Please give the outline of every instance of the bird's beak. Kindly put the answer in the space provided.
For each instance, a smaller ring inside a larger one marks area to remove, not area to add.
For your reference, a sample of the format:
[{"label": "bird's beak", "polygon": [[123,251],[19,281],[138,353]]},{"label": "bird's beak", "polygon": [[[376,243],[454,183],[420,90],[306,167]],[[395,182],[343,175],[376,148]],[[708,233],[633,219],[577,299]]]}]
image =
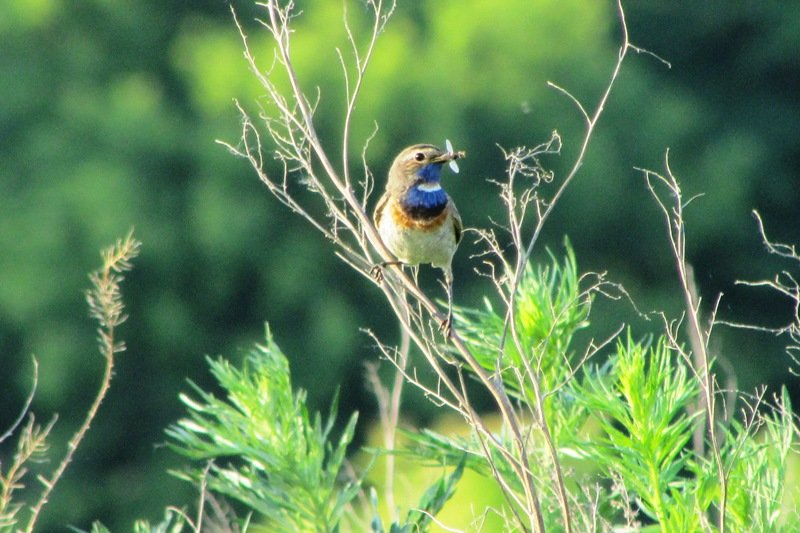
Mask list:
[{"label": "bird's beak", "polygon": [[448,151],[450,152],[445,152],[433,159],[432,163],[445,163],[454,160],[466,157],[466,151]]}]

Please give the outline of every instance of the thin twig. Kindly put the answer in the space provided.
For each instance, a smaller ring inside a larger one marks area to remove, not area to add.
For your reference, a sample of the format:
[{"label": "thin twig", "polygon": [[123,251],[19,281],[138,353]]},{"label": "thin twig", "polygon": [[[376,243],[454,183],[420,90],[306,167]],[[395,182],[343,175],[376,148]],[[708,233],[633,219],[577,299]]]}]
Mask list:
[{"label": "thin twig", "polygon": [[87,413],[83,423],[68,443],[66,455],[49,478],[39,476],[40,482],[44,485],[44,489],[38,500],[32,508],[30,517],[25,532],[32,533],[42,509],[47,502],[51,492],[66,470],[81,442],[90,428],[109,389],[113,373],[115,354],[125,351],[125,344],[116,339],[116,329],[127,319],[118,286],[124,278],[122,274],[132,268],[130,261],[137,256],[141,243],[134,238],[132,229],[125,239],[118,240],[116,244],[102,252],[103,266],[90,276],[93,287],[86,294],[91,316],[98,320],[100,325],[98,329],[98,340],[101,353],[105,360],[105,366],[99,389]]},{"label": "thin twig", "polygon": [[[726,513],[728,493],[728,474],[723,463],[721,447],[716,429],[717,397],[719,390],[715,375],[712,371],[708,345],[711,328],[704,330],[701,324],[700,311],[701,301],[692,288],[691,270],[688,264],[686,253],[686,239],[683,209],[693,198],[685,202],[678,182],[671,170],[669,163],[669,151],[665,156],[666,176],[644,169],[636,169],[643,172],[648,189],[662,212],[668,231],[668,237],[679,280],[680,289],[684,302],[689,337],[692,342],[694,360],[688,356],[678,342],[676,329],[667,328],[667,332],[672,348],[682,355],[700,382],[710,448],[717,471],[720,490],[718,525],[719,533],[724,533],[726,528]],[[656,189],[657,182],[666,188],[671,198],[671,204],[664,200]],[[712,318],[717,314],[713,311]]]},{"label": "thin twig", "polygon": [[38,384],[38,362],[35,357],[32,357],[33,367],[33,372],[31,388],[26,399],[25,403],[18,416],[18,417],[5,433],[0,438],[0,444],[4,441],[12,435],[13,435],[28,413],[33,400],[35,396],[35,394]]}]

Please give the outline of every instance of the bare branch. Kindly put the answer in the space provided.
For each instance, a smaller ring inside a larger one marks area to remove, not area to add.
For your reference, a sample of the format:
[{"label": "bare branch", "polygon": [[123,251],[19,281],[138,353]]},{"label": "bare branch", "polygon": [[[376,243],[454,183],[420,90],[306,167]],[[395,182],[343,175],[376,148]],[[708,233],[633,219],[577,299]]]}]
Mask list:
[{"label": "bare branch", "polygon": [[[642,169],[648,189],[662,212],[668,231],[668,236],[678,275],[679,283],[684,302],[689,337],[692,347],[692,356],[686,353],[678,340],[677,327],[681,322],[673,322],[671,327],[665,316],[667,336],[672,349],[681,355],[695,374],[701,385],[702,391],[702,409],[705,413],[707,432],[715,465],[717,469],[720,492],[718,527],[720,533],[724,533],[726,524],[726,512],[728,492],[728,473],[723,463],[721,446],[716,426],[717,412],[717,397],[720,392],[716,376],[713,371],[708,345],[719,302],[718,298],[711,314],[711,323],[705,330],[701,324],[700,298],[694,285],[692,270],[686,256],[686,240],[683,208],[690,202],[684,202],[681,189],[669,166],[669,151],[665,155],[666,175],[661,175],[652,171]],[[658,189],[657,184],[664,187],[669,195],[669,199],[664,199]],[[695,436],[695,448],[699,445]]]}]

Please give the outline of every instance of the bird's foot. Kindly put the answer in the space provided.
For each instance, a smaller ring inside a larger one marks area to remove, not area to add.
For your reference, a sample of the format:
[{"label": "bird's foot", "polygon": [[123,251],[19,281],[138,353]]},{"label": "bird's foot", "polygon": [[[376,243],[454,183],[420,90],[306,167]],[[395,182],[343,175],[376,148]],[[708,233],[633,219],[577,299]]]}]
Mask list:
[{"label": "bird's foot", "polygon": [[370,275],[374,278],[376,282],[381,283],[384,279],[384,269],[389,266],[404,266],[404,263],[400,261],[383,261],[385,262],[376,263],[370,271]]},{"label": "bird's foot", "polygon": [[441,331],[443,335],[446,340],[450,338],[452,334],[453,328],[453,321],[452,314],[448,313],[447,317],[443,320],[441,322],[439,326],[439,331]]},{"label": "bird's foot", "polygon": [[384,270],[384,264],[379,263],[374,265],[370,271],[370,274],[377,283],[381,283],[384,278],[383,268]]}]

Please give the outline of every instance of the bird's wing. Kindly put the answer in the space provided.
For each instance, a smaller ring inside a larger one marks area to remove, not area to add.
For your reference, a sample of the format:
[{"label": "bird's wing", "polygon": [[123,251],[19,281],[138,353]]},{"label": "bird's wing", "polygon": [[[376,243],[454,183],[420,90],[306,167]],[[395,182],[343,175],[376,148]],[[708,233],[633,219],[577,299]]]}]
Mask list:
[{"label": "bird's wing", "polygon": [[462,236],[462,232],[463,226],[461,218],[457,209],[454,202],[451,199],[449,202],[449,207],[451,210],[453,216],[452,216],[456,245],[460,242]]},{"label": "bird's wing", "polygon": [[389,193],[385,191],[379,200],[377,205],[373,214],[373,221],[376,228],[378,228],[380,224],[381,217],[389,199]]}]

